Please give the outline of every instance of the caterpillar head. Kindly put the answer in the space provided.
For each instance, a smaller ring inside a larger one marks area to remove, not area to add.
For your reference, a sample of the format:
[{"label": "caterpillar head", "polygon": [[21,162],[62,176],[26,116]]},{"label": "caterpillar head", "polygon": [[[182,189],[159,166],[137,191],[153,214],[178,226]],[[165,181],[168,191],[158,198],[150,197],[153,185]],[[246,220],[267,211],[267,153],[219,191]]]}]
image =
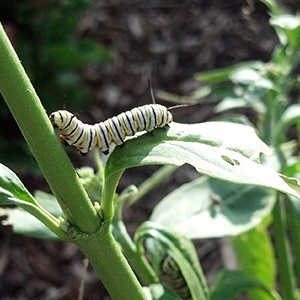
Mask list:
[{"label": "caterpillar head", "polygon": [[53,127],[61,129],[67,127],[72,121],[72,120],[75,116],[71,113],[65,110],[60,110],[50,114],[49,118],[53,126]]}]

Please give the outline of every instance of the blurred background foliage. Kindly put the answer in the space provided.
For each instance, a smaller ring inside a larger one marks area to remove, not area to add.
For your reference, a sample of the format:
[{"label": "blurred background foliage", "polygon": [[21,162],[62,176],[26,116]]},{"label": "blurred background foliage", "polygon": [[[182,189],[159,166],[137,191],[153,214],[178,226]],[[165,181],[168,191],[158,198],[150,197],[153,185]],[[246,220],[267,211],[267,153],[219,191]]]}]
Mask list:
[{"label": "blurred background foliage", "polygon": [[[110,51],[100,43],[96,43],[89,38],[80,38],[76,35],[75,30],[80,18],[84,12],[93,2],[88,0],[70,1],[0,1],[0,18],[10,39],[48,114],[56,110],[70,107],[71,111],[78,112],[85,111],[91,104],[92,95],[91,90],[86,84],[84,76],[84,69],[91,64],[100,64],[110,60]],[[27,148],[22,137],[2,98],[1,100],[0,121],[10,130],[2,130],[0,138],[0,154],[1,160],[14,168],[18,168],[25,163],[27,171],[36,173],[38,170],[35,163],[31,159],[31,155]]]}]

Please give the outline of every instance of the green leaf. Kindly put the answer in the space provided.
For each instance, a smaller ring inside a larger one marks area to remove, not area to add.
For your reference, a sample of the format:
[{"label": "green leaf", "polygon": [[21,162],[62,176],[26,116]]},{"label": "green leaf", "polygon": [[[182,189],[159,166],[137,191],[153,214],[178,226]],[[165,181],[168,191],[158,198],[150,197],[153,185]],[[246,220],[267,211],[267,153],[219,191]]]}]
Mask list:
[{"label": "green leaf", "polygon": [[211,292],[211,300],[234,300],[240,294],[249,290],[253,288],[258,288],[265,292],[265,293],[271,297],[270,299],[278,300],[281,299],[276,293],[276,292],[269,289],[263,284],[259,281],[241,272],[237,271],[229,271],[225,270],[220,272],[219,273],[213,286]]},{"label": "green leaf", "polygon": [[183,276],[193,299],[207,299],[208,295],[208,291],[205,279],[200,265],[198,259],[197,254],[192,243],[184,237],[165,229],[159,225],[152,222],[145,222],[137,229],[135,236],[135,240],[138,250],[143,253],[143,249],[144,241],[150,238],[150,242],[147,240],[147,252],[152,260],[155,264],[154,267],[159,276],[162,271],[161,268],[161,262],[165,257],[166,255],[172,258],[180,270],[180,276]]},{"label": "green leaf", "polygon": [[[261,100],[263,96],[273,88],[273,82],[267,78],[267,65],[258,61],[254,61],[235,65],[231,67],[199,74],[197,78],[200,80],[214,84],[210,94],[223,99],[217,107],[218,112],[234,108],[243,107],[251,107],[259,113],[265,113],[265,105]],[[232,87],[228,88],[228,84],[230,81]],[[224,85],[227,81],[227,87]]]},{"label": "green leaf", "polygon": [[5,208],[0,210],[0,215],[8,217],[7,219],[1,223],[4,225],[8,225],[12,226],[14,233],[32,237],[40,239],[58,239],[57,235],[47,228],[45,225],[32,215],[25,211],[18,208],[11,209]]},{"label": "green leaf", "polygon": [[[237,254],[239,265],[239,269],[244,273],[258,280],[271,290],[274,289],[276,281],[276,274],[275,259],[272,244],[265,224],[263,224],[241,235],[232,238],[232,244]],[[268,300],[273,298],[260,290],[255,289],[250,291],[251,299],[255,299]]]},{"label": "green leaf", "polygon": [[219,82],[224,81],[230,80],[230,76],[235,72],[239,70],[247,69],[251,68],[256,69],[260,69],[263,65],[263,63],[259,61],[249,61],[251,62],[246,62],[238,64],[225,68],[215,70],[206,72],[199,73],[195,76],[197,80],[207,83],[211,83],[211,84]]},{"label": "green leaf", "polygon": [[34,198],[28,191],[24,186],[15,173],[14,173],[8,168],[1,164],[0,165],[0,205],[5,204],[15,204],[22,199],[25,203],[26,202],[33,204],[37,204]]},{"label": "green leaf", "polygon": [[[202,99],[199,97],[197,97],[199,93],[197,88],[194,93],[193,91],[192,96],[192,97],[196,98],[192,101],[194,102],[196,101],[200,103],[200,104],[204,102],[206,103],[209,101],[215,102],[215,99],[222,99],[226,97],[234,97],[235,95],[234,90],[233,92],[232,86],[229,85],[228,82],[223,82],[211,86],[209,85],[204,86],[208,91],[210,88],[209,95],[210,97],[211,95],[212,100],[207,100],[207,95],[206,98]],[[201,87],[200,89],[200,97],[201,95]],[[192,102],[191,100],[190,103]]]},{"label": "green leaf", "polygon": [[57,201],[55,197],[51,194],[46,193],[42,191],[37,190],[36,192],[35,190],[34,196],[37,202],[45,209],[53,215],[57,217],[62,217],[63,215],[63,214],[62,210]]},{"label": "green leaf", "polygon": [[281,117],[280,121],[278,123],[279,125],[277,130],[282,130],[286,127],[296,123],[300,123],[300,104],[293,104],[287,108]]},{"label": "green leaf", "polygon": [[271,211],[275,201],[273,193],[259,187],[248,185],[239,185],[210,178],[203,177],[192,182],[185,184],[163,199],[155,208],[149,220],[151,220],[180,233],[192,239],[219,237],[231,235],[236,235],[246,231],[258,225]]},{"label": "green leaf", "polygon": [[223,122],[211,122],[199,124],[180,124],[173,122],[168,130],[162,129],[156,129],[155,131],[127,141],[123,147],[117,147],[108,160],[106,165],[105,174],[106,181],[112,177],[114,181],[119,180],[119,174],[128,168],[144,165],[163,165],[167,164],[179,166],[187,163],[195,167],[198,172],[216,178],[241,184],[252,184],[272,188],[294,196],[300,198],[299,194],[295,191],[282,179],[278,173],[269,167],[257,163],[260,153],[268,153],[269,149],[256,135],[253,129],[243,125]]},{"label": "green leaf", "polygon": [[280,174],[280,177],[291,187],[296,190],[300,191],[300,188],[298,179],[285,176],[285,175]]},{"label": "green leaf", "polygon": [[274,26],[280,39],[282,45],[290,45],[294,50],[295,52],[298,48],[299,50],[300,43],[299,41],[300,37],[300,17],[298,16],[287,14],[283,14],[275,17],[272,17],[270,21],[271,25]]},{"label": "green leaf", "polygon": [[[221,112],[226,111],[232,109],[240,108],[251,107],[257,112],[260,114],[264,114],[266,110],[265,104],[260,101],[261,97],[261,94],[256,95],[252,94],[250,95],[252,96],[247,98],[249,99],[242,98],[244,97],[233,95],[235,96],[226,97],[218,104],[216,105],[215,110],[217,112]],[[223,117],[222,115],[222,121],[226,115]],[[245,93],[243,93],[243,96],[245,96]]]},{"label": "green leaf", "polygon": [[[58,236],[55,234],[47,227],[33,215],[17,207],[18,208],[3,208],[0,214],[7,217],[6,221],[1,222],[5,225],[9,225],[13,227],[14,233],[41,239],[58,239]],[[45,209],[50,213],[56,217],[60,217],[64,215],[58,203],[53,195],[40,191],[36,191],[34,195],[37,202]]]},{"label": "green leaf", "polygon": [[230,79],[236,84],[250,85],[255,86],[255,89],[264,90],[262,91],[272,89],[273,85],[272,81],[268,79],[263,75],[260,73],[262,73],[260,69],[248,68],[242,68],[244,69],[240,69],[236,70],[231,74]]},{"label": "green leaf", "polygon": [[[62,239],[68,240],[68,237],[66,233],[61,227],[60,221],[38,203],[35,199],[27,190],[17,176],[9,169],[0,163],[0,205],[9,204],[13,204],[18,206],[22,209],[36,217],[40,221]],[[2,213],[7,215],[9,218],[6,223],[11,224],[21,233],[27,233],[32,232],[34,236],[40,236],[41,226],[38,222],[32,221],[29,216],[25,217],[24,213],[17,210],[6,209]],[[47,235],[53,237],[48,231]],[[24,228],[20,227],[24,226]]]},{"label": "green leaf", "polygon": [[283,14],[282,13],[282,11],[276,0],[259,0],[267,6],[272,13],[272,14],[277,15]]}]

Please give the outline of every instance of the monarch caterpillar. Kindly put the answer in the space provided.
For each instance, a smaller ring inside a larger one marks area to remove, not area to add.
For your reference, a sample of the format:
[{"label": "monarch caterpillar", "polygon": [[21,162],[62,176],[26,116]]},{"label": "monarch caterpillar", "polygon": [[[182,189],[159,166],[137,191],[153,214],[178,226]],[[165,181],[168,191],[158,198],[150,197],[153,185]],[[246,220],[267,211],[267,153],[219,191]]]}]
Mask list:
[{"label": "monarch caterpillar", "polygon": [[111,144],[122,145],[124,142],[126,137],[133,136],[138,132],[145,131],[150,132],[156,128],[163,128],[171,122],[173,121],[173,116],[166,107],[158,104],[149,104],[143,106],[137,107],[101,122],[93,125],[85,124],[81,121],[73,114],[65,110],[60,110],[52,113],[49,118],[54,127],[58,128],[60,133],[60,137],[66,144],[75,146],[80,152],[83,157],[90,149],[98,148],[105,154],[109,154],[109,148]]},{"label": "monarch caterpillar", "polygon": [[170,255],[166,255],[163,259],[161,263],[161,277],[164,284],[176,292],[182,300],[192,300],[192,296],[190,290],[184,277],[178,265],[175,261]]}]

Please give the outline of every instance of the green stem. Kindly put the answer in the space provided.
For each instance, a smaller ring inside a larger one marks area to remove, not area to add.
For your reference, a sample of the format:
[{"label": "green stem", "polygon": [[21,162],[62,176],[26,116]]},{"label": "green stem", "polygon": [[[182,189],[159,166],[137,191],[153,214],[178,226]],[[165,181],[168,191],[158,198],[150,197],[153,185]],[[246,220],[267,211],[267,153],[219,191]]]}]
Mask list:
[{"label": "green stem", "polygon": [[70,239],[66,232],[62,229],[59,219],[55,217],[37,203],[33,204],[29,202],[22,201],[21,203],[21,200],[18,206],[34,216],[38,219],[61,239],[66,241],[70,241]]},{"label": "green stem", "polygon": [[105,175],[104,185],[103,188],[101,202],[101,208],[103,215],[104,218],[110,222],[113,220],[114,212],[114,199],[117,186],[121,176],[123,174],[124,170],[120,170],[107,176]]},{"label": "green stem", "polygon": [[83,232],[90,233],[95,232],[99,226],[99,221],[97,214],[88,197],[84,189],[78,180],[75,170],[59,142],[50,122],[41,103],[14,50],[7,37],[1,24],[0,25],[0,90],[27,142],[53,192],[61,206],[69,222]]},{"label": "green stem", "polygon": [[119,200],[121,199],[116,199],[116,206],[115,213],[113,221],[113,233],[115,238],[122,247],[122,251],[130,264],[132,268],[135,272],[143,285],[148,286],[151,284],[159,282],[159,279],[153,269],[150,265],[145,256],[137,251],[136,246],[129,235],[122,219],[122,213],[124,201]]},{"label": "green stem", "polygon": [[146,300],[145,295],[135,276],[123,255],[122,254],[119,246],[112,237],[110,230],[110,224],[105,221],[99,231],[94,234],[89,235],[87,239],[85,236],[75,242],[83,252],[89,260],[97,274],[98,274],[109,293],[112,299],[125,300],[131,299],[138,300]]},{"label": "green stem", "polygon": [[119,244],[122,246],[122,251],[130,264],[130,265],[137,275],[143,285],[147,286],[154,283],[158,283],[159,280],[156,274],[143,254],[138,253],[135,245],[128,234],[128,233],[124,224],[121,220],[117,225],[115,232],[118,233],[114,235]]},{"label": "green stem", "polygon": [[[0,90],[40,167],[63,210],[75,233],[75,242],[88,258],[113,299],[123,300],[131,299],[140,300],[145,299],[143,291],[127,262],[120,251],[119,247],[112,237],[110,231],[110,221],[104,220],[101,225],[96,211],[79,181],[75,171],[63,148],[59,142],[50,122],[16,54],[0,23]],[[113,209],[112,197],[106,194],[107,201],[105,206],[110,214]]]},{"label": "green stem", "polygon": [[293,203],[292,199],[288,199],[287,202],[287,207],[289,214],[289,227],[291,234],[291,239],[293,247],[293,252],[295,256],[294,263],[295,261],[295,272],[296,276],[295,276],[297,283],[298,289],[300,286],[300,227],[299,212],[297,212],[296,208]]},{"label": "green stem", "polygon": [[172,173],[178,169],[178,166],[167,165],[162,167],[146,180],[138,187],[138,192],[131,197],[130,196],[130,200],[128,200],[128,204],[131,205],[155,188],[157,186],[162,183],[162,181],[169,177]]},{"label": "green stem", "polygon": [[275,245],[278,258],[278,268],[280,280],[281,281],[282,297],[284,299],[294,299],[294,286],[292,269],[292,265],[290,259],[290,253],[286,236],[285,227],[284,212],[284,208],[282,200],[278,192],[277,200],[274,207],[273,212],[273,221],[274,231]]}]

